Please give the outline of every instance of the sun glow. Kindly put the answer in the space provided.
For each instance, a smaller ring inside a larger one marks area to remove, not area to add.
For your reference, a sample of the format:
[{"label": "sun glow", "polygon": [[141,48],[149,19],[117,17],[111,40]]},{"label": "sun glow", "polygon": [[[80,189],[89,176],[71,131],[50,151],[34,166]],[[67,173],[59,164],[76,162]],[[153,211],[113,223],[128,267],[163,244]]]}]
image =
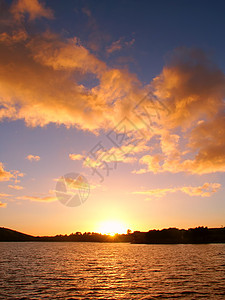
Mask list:
[{"label": "sun glow", "polygon": [[122,222],[114,220],[109,220],[101,223],[99,228],[98,232],[102,234],[107,234],[113,236],[118,233],[118,234],[122,234],[126,233],[127,229],[127,228]]}]

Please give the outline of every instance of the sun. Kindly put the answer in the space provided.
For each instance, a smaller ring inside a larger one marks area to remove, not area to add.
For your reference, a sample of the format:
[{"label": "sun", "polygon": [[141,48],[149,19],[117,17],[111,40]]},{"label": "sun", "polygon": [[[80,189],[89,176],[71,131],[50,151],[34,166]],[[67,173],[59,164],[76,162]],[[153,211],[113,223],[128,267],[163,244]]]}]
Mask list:
[{"label": "sun", "polygon": [[122,222],[115,220],[109,220],[102,222],[100,225],[98,232],[102,234],[105,234],[113,236],[118,233],[118,234],[122,234],[126,233],[127,229],[127,228]]}]

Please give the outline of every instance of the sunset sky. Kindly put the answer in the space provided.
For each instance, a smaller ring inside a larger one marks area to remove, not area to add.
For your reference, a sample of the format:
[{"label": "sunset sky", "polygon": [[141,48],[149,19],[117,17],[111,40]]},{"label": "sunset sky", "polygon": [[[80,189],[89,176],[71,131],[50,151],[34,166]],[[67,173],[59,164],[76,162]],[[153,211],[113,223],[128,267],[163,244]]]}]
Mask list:
[{"label": "sunset sky", "polygon": [[[225,17],[225,1],[181,1],[116,1],[28,0],[8,1],[0,0],[0,206],[0,226],[6,227],[34,235],[69,234],[76,231],[105,232],[124,232],[128,229],[144,231],[171,227],[186,228],[200,226],[216,227],[225,226],[225,80]],[[68,173],[82,174],[89,181],[90,195],[82,205],[74,207],[64,206],[57,198],[55,192],[57,180]]]}]

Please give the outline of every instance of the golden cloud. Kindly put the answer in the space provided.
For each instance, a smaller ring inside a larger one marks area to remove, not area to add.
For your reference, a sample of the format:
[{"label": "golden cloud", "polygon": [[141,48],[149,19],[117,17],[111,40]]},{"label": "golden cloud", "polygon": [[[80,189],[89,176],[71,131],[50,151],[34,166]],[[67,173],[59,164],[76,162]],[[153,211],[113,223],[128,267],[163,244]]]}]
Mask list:
[{"label": "golden cloud", "polygon": [[27,156],[26,159],[32,162],[33,161],[39,161],[40,160],[40,156],[36,155],[31,155],[31,154]]},{"label": "golden cloud", "polygon": [[110,53],[121,50],[122,48],[121,39],[118,40],[114,42],[107,48],[107,52]]},{"label": "golden cloud", "polygon": [[2,162],[0,162],[0,181],[8,181],[13,177],[15,176],[13,174],[9,172],[4,170],[4,166]]},{"label": "golden cloud", "polygon": [[214,119],[208,122],[202,122],[191,131],[188,145],[192,151],[197,152],[193,160],[187,160],[183,162],[183,166],[189,170],[193,170],[192,173],[197,173],[201,174],[217,172],[225,172],[225,123],[225,115],[222,111],[216,115]]},{"label": "golden cloud", "polygon": [[222,184],[216,183],[206,183],[202,186],[194,187],[186,187],[180,188],[181,191],[191,196],[198,196],[205,197],[209,197],[214,193],[215,193],[220,189],[221,185]]},{"label": "golden cloud", "polygon": [[25,188],[23,186],[15,185],[8,185],[8,187],[16,190],[21,190]]},{"label": "golden cloud", "polygon": [[8,197],[12,195],[1,193],[0,194],[0,198],[4,197]]},{"label": "golden cloud", "polygon": [[225,76],[223,72],[215,66],[207,56],[200,50],[196,50],[183,48],[176,51],[170,63],[166,66],[164,68],[161,74],[153,80],[154,92],[157,97],[169,108],[170,112],[165,121],[168,127],[172,128],[180,126],[183,127],[190,127],[193,121],[199,120],[200,117],[212,119],[217,114],[220,109],[224,108],[225,84]]},{"label": "golden cloud", "polygon": [[113,52],[118,51],[126,47],[129,47],[133,45],[135,41],[134,37],[133,39],[129,41],[125,41],[123,40],[125,39],[121,38],[111,44],[108,48],[107,46],[107,53],[111,54]]},{"label": "golden cloud", "polygon": [[[117,163],[123,162],[124,163],[134,163],[137,159],[135,155],[138,153],[141,153],[148,150],[149,148],[146,144],[146,140],[138,139],[140,140],[136,140],[136,144],[134,145],[129,143],[121,146],[122,147],[114,147],[107,149],[106,150],[100,142],[96,146],[96,151],[90,151],[85,158],[83,164],[84,167],[98,168],[104,168],[102,169],[109,168],[114,167],[115,170],[117,166]],[[111,165],[107,167],[109,163],[113,163]]]},{"label": "golden cloud", "polygon": [[148,172],[158,173],[161,169],[160,162],[161,161],[163,156],[159,154],[155,154],[154,156],[149,155],[145,155],[139,160],[140,164],[146,164],[147,166],[147,170],[146,168],[142,168],[136,171],[134,169],[133,173],[140,174],[142,174]]},{"label": "golden cloud", "polygon": [[[149,148],[149,152],[140,159],[140,163],[147,166],[133,172],[139,173],[152,172],[186,172],[200,174],[215,172],[224,172],[225,168],[224,145],[224,119],[225,75],[207,57],[203,52],[197,50],[179,49],[171,61],[152,82],[144,86],[135,75],[126,70],[111,68],[85,48],[77,37],[66,39],[48,30],[35,35],[27,32],[26,27],[30,21],[41,17],[52,18],[54,13],[38,1],[19,0],[14,1],[1,24],[0,43],[0,120],[8,119],[12,120],[23,119],[27,126],[44,126],[50,123],[63,124],[68,127],[74,126],[78,128],[96,133],[101,129],[107,130],[115,128],[120,121],[125,117],[132,121],[135,127],[130,124],[128,129],[134,132],[142,129],[147,137],[146,142],[157,135],[160,150],[156,153]],[[85,78],[92,78],[97,84],[91,88],[83,84]],[[120,161],[132,162],[136,159],[130,159],[116,153]],[[29,19],[24,18],[24,14],[29,14]],[[154,101],[160,107],[153,106]],[[134,108],[139,102],[139,109]],[[151,93],[145,98],[150,89]],[[118,48],[119,42],[114,46]]]},{"label": "golden cloud", "polygon": [[37,0],[31,0],[33,1],[27,0],[15,0],[17,1],[13,1],[13,3],[11,7],[11,11],[16,20],[20,20],[19,21],[24,17],[24,14],[28,14],[30,20],[34,20],[34,19],[43,17],[51,19],[52,17],[53,19],[53,13],[51,9],[47,8],[45,8],[43,4],[42,4]]},{"label": "golden cloud", "polygon": [[138,174],[149,172],[159,173],[168,171],[173,173],[182,172],[186,172],[194,174],[204,174],[225,171],[225,112],[225,79],[224,74],[208,62],[204,56],[198,59],[178,65],[166,68],[160,76],[155,79],[156,92],[163,100],[170,109],[170,114],[164,115],[159,121],[162,127],[157,129],[156,133],[159,137],[159,151],[144,156],[138,161],[147,166],[133,172]]},{"label": "golden cloud", "polygon": [[[0,198],[10,197],[11,195],[3,193],[0,193]],[[2,203],[0,200],[0,207],[4,208],[5,207],[7,206],[7,203]]]},{"label": "golden cloud", "polygon": [[168,171],[173,173],[182,172],[186,172],[194,174],[202,174],[225,171],[225,130],[225,104],[224,100],[225,96],[225,75],[208,59],[204,53],[198,50],[192,50],[182,49],[177,52],[175,57],[172,62],[165,67],[160,75],[153,80],[154,93],[166,106],[170,112],[167,116],[162,110],[161,114],[160,125],[156,133],[160,138],[160,150],[156,153],[152,153],[144,156],[138,161],[142,164],[146,164],[146,168],[142,168],[133,172],[138,173],[153,172],[155,173]]},{"label": "golden cloud", "polygon": [[85,157],[83,155],[79,154],[69,154],[69,158],[72,160],[81,160]]},{"label": "golden cloud", "polygon": [[[28,7],[29,1],[19,1],[14,3],[9,13],[10,26],[3,26],[0,35],[0,60],[1,100],[0,119],[23,119],[28,126],[44,126],[50,123],[63,124],[67,126],[75,126],[84,130],[94,131],[104,128],[112,128],[125,116],[129,115],[135,103],[141,99],[146,92],[135,75],[123,70],[110,68],[85,48],[77,37],[65,39],[58,35],[48,31],[35,35],[29,34],[26,30],[26,23],[22,18],[19,24],[10,16],[16,7],[20,13],[28,12],[32,18],[45,15],[46,10]],[[90,77],[99,82],[92,88],[88,88],[81,84],[83,80]],[[35,1],[35,6],[40,2]]]},{"label": "golden cloud", "polygon": [[[162,133],[160,139],[160,153],[153,154],[144,156],[139,160],[140,164],[145,164],[146,167],[132,172],[139,174],[149,172],[157,173],[164,172],[178,173],[179,172],[187,172],[193,174],[207,174],[217,172],[225,172],[225,138],[224,140],[225,132],[225,116],[223,112],[219,112],[213,120],[198,122],[186,135],[186,146],[183,138],[183,146],[180,142],[180,136],[178,135],[170,134],[170,132],[165,130],[166,133]],[[182,145],[185,150],[182,150]]]},{"label": "golden cloud", "polygon": [[0,207],[1,207],[3,208],[7,206],[7,203],[2,203],[0,200]]},{"label": "golden cloud", "polygon": [[205,183],[201,186],[194,187],[192,186],[177,187],[173,188],[153,189],[145,191],[141,191],[133,192],[133,194],[139,194],[143,195],[148,196],[147,200],[153,199],[155,198],[159,198],[163,197],[169,193],[174,193],[180,191],[189,195],[190,196],[194,196],[209,197],[213,195],[215,193],[221,188],[221,184],[217,183]]},{"label": "golden cloud", "polygon": [[[21,42],[15,42],[16,38],[14,34],[10,37],[14,47],[8,45],[9,41],[3,42],[2,40],[0,66],[4,72],[0,72],[0,77],[2,84],[0,91],[2,96],[1,101],[2,107],[0,111],[0,118],[19,119],[24,119],[28,126],[44,126],[51,122],[68,126],[74,126],[86,130],[94,131],[103,127],[108,128],[115,126],[126,113],[126,109],[132,106],[132,99],[137,98],[136,87],[132,87],[137,79],[124,71],[116,70],[108,70],[103,62],[100,61],[88,52],[83,46],[79,45],[76,39],[68,40],[64,42],[60,41],[58,36],[51,35],[46,33],[37,37],[30,37],[21,46]],[[101,83],[92,89],[88,89],[78,82],[87,75],[92,73],[94,77],[99,79]],[[132,98],[121,101],[133,92]],[[116,98],[120,102],[112,104]],[[113,113],[117,110],[118,114]]]},{"label": "golden cloud", "polygon": [[56,197],[48,196],[43,197],[29,196],[19,196],[21,197],[17,197],[16,199],[23,200],[28,200],[34,202],[40,202],[47,203],[57,201],[57,198]]}]

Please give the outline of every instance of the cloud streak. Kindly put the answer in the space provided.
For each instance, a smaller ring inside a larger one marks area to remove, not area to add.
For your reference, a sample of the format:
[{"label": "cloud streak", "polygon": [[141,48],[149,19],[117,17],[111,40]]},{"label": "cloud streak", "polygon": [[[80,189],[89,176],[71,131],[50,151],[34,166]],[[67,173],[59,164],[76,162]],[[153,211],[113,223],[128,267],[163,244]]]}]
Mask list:
[{"label": "cloud streak", "polygon": [[11,196],[11,195],[3,193],[0,193],[0,198],[7,197]]},{"label": "cloud streak", "polygon": [[112,53],[116,51],[119,51],[126,47],[129,47],[133,45],[135,41],[134,37],[132,40],[128,41],[124,41],[123,37],[122,39],[121,37],[120,39],[114,42],[108,47],[107,48],[107,53],[111,54]]},{"label": "cloud streak", "polygon": [[25,188],[23,186],[15,185],[8,185],[8,187],[16,190],[21,190]]},{"label": "cloud streak", "polygon": [[47,203],[57,201],[57,198],[56,197],[48,196],[43,197],[31,196],[19,196],[21,197],[17,197],[16,199],[23,200],[28,200],[34,202],[38,202]]},{"label": "cloud streak", "polygon": [[133,194],[138,194],[147,196],[147,200],[149,200],[157,198],[161,198],[165,196],[170,193],[182,192],[190,196],[210,197],[215,193],[221,188],[221,184],[217,183],[205,183],[201,186],[197,186],[195,187],[191,186],[177,187],[173,188],[153,189],[150,190],[133,192]]},{"label": "cloud streak", "polygon": [[69,158],[72,160],[81,160],[85,157],[83,155],[79,154],[71,154],[73,153],[69,154]]}]

